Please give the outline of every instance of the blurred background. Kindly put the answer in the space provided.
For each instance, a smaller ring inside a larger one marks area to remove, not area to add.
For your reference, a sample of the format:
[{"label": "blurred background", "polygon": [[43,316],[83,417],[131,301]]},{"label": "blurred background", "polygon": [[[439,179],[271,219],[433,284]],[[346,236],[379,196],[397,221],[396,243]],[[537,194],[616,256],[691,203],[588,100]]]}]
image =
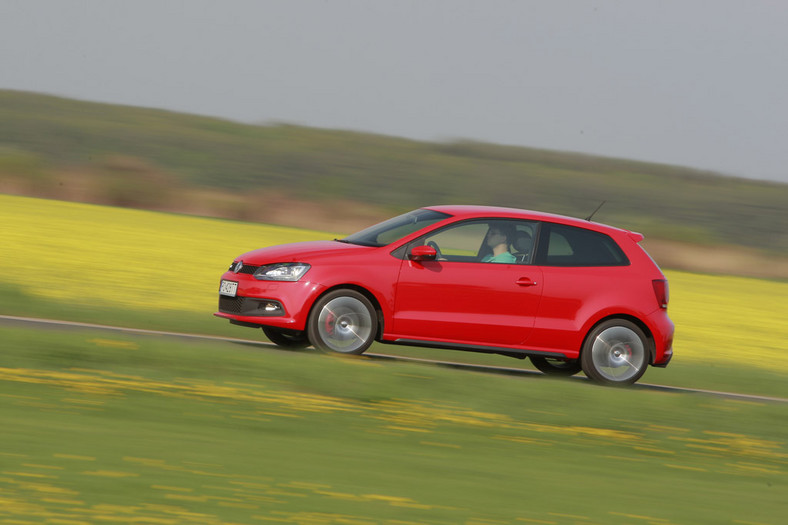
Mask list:
[{"label": "blurred background", "polygon": [[604,201],[594,220],[645,233],[645,247],[661,265],[676,269],[788,279],[788,184],[735,177],[678,166],[473,141],[428,142],[375,134],[289,125],[256,125],[165,111],[81,101],[3,89],[0,94],[0,192],[5,193],[215,217],[349,233],[383,219],[425,205],[468,203],[526,208],[585,218]]},{"label": "blurred background", "polygon": [[407,1],[392,3],[356,1],[318,2],[124,2],[35,0],[0,4],[0,192],[185,213],[348,232],[403,211],[429,204],[468,203],[521,207],[584,217],[605,201],[594,220],[644,232],[648,251],[663,265],[684,269],[785,278],[788,249],[788,150],[784,146],[788,76],[778,52],[788,46],[788,8],[783,3],[722,1],[709,10],[707,2],[537,2]]}]

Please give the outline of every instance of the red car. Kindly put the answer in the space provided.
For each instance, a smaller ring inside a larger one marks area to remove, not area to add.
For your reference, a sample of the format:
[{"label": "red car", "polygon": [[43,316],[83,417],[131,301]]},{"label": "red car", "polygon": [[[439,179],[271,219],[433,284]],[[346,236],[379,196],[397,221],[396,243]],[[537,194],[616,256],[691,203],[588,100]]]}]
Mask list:
[{"label": "red car", "polygon": [[412,211],[341,239],[289,244],[259,249],[239,256],[221,277],[218,316],[242,326],[261,327],[270,340],[283,347],[296,348],[312,345],[321,350],[352,354],[362,353],[374,342],[493,353],[522,358],[528,356],[539,370],[549,374],[572,375],[582,370],[590,379],[607,384],[628,384],[639,380],[649,364],[663,368],[671,359],[674,327],[667,314],[668,284],[660,269],[638,244],[644,237],[640,234],[570,217],[514,209],[474,206],[437,206]]}]

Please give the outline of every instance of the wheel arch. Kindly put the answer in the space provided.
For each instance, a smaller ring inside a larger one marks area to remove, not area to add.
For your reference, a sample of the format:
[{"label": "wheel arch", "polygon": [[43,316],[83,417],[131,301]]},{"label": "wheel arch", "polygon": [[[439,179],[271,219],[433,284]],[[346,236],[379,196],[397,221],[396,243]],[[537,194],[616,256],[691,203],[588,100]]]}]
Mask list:
[{"label": "wheel arch", "polygon": [[377,318],[377,332],[375,336],[375,341],[380,341],[382,337],[385,317],[379,299],[369,290],[361,286],[353,284],[346,283],[344,284],[338,284],[325,289],[316,297],[310,306],[307,319],[311,317],[315,306],[320,300],[324,296],[335,291],[344,289],[348,290],[352,290],[365,296],[371,303],[375,310]]},{"label": "wheel arch", "polygon": [[641,329],[647,340],[647,347],[649,358],[649,365],[653,365],[656,354],[656,343],[652,332],[649,328],[647,324],[637,317],[629,314],[618,313],[608,315],[599,319],[589,327],[586,331],[581,344],[578,359],[582,354],[583,350],[590,335],[594,330],[599,325],[610,320],[619,319],[626,320],[633,323]]}]

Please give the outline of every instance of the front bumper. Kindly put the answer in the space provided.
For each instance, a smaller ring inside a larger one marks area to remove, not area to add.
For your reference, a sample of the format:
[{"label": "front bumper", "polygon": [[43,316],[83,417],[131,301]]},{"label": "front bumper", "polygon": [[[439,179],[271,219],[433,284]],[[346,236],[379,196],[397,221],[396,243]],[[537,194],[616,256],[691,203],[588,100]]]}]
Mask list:
[{"label": "front bumper", "polygon": [[311,306],[325,287],[312,282],[286,282],[258,281],[250,275],[235,274],[228,272],[221,278],[238,282],[237,295],[233,297],[219,295],[218,310],[214,316],[245,323],[278,327],[304,331]]}]

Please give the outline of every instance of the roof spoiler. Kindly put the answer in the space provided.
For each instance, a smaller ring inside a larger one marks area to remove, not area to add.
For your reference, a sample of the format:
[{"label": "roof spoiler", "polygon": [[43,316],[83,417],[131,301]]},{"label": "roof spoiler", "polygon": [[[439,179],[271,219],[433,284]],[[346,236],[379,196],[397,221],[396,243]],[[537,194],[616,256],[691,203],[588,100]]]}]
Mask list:
[{"label": "roof spoiler", "polygon": [[644,239],[644,235],[638,232],[628,231],[627,230],[627,235],[636,243],[640,242]]}]

